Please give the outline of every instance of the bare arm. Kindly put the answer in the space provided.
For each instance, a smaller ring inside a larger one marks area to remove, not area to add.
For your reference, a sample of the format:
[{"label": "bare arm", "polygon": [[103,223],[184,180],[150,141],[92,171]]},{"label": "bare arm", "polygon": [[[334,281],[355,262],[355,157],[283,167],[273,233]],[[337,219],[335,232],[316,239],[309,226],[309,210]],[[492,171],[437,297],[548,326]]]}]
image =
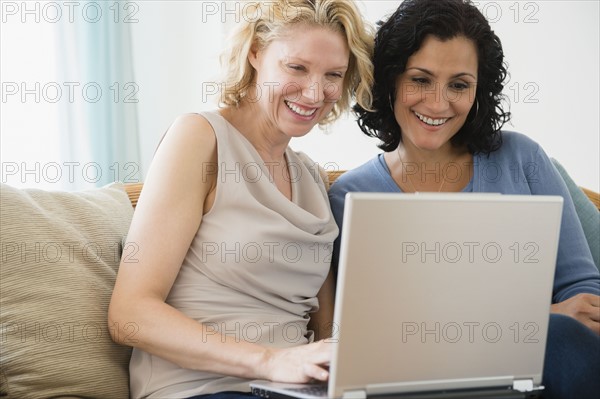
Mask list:
[{"label": "bare arm", "polygon": [[[217,144],[212,128],[204,118],[196,115],[186,115],[177,120],[166,135],[157,152],[147,176],[127,237],[128,247],[137,249],[135,255],[123,256],[109,308],[109,326],[113,340],[126,345],[130,345],[173,362],[181,367],[246,378],[259,378],[293,382],[304,382],[312,378],[327,379],[319,365],[329,360],[329,349],[317,344],[281,350],[244,342],[206,331],[204,326],[164,302],[177,276],[184,258],[206,210],[210,207],[216,184],[216,175],[202,174],[208,164],[217,162]],[[137,333],[133,337],[130,333],[132,325]]]}]

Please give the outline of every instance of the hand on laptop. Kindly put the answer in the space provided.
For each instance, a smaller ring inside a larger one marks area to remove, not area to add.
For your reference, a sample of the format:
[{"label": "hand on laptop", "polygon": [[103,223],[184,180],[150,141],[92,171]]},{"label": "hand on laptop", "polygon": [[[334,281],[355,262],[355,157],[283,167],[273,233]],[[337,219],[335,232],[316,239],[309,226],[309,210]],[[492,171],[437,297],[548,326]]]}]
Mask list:
[{"label": "hand on laptop", "polygon": [[589,294],[579,294],[562,302],[551,305],[551,312],[563,314],[574,318],[582,323],[600,335],[600,296]]},{"label": "hand on laptop", "polygon": [[280,349],[270,348],[265,362],[266,366],[265,375],[266,379],[277,382],[300,383],[307,383],[313,380],[322,381],[327,381],[329,376],[328,367],[331,356],[332,344],[322,340],[317,342],[305,345],[289,348]]}]

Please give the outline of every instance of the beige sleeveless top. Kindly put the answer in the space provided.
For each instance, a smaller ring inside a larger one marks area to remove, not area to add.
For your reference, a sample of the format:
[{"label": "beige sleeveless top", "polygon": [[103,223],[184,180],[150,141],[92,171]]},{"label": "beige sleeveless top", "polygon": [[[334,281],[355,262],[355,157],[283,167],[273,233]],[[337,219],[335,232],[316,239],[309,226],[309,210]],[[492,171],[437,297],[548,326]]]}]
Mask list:
[{"label": "beige sleeveless top", "polygon": [[[204,216],[166,301],[188,316],[206,325],[207,335],[215,331],[227,337],[273,347],[289,347],[312,342],[312,332],[307,331],[308,314],[318,309],[317,294],[328,273],[333,241],[339,233],[330,209],[326,190],[317,165],[302,154],[286,149],[292,187],[292,201],[288,200],[271,181],[269,170],[251,143],[216,111],[200,114],[212,124],[217,139],[218,165],[207,165],[203,173],[217,175],[216,197],[213,206]],[[134,348],[130,363],[131,398],[178,398],[230,390],[249,391],[248,380],[186,369]]]}]

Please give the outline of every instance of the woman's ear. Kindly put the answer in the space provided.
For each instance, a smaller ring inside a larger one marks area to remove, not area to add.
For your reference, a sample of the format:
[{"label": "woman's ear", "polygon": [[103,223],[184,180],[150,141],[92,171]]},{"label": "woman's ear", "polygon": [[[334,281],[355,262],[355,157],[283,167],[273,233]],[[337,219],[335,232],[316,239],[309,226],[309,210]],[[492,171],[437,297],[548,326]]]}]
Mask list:
[{"label": "woman's ear", "polygon": [[259,52],[257,44],[253,44],[250,49],[249,53],[248,54],[248,60],[254,69],[257,69],[258,65]]}]

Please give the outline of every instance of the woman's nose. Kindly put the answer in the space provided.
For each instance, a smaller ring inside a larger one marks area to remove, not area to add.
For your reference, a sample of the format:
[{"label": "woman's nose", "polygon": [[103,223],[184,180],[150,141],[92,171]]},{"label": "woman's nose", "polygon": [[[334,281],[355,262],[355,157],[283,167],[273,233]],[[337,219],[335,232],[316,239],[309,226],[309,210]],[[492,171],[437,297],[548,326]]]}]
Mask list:
[{"label": "woman's nose", "polygon": [[304,100],[312,104],[315,104],[323,102],[325,98],[324,84],[320,79],[316,78],[307,79],[307,81],[302,87],[302,96]]},{"label": "woman's nose", "polygon": [[424,89],[422,93],[422,100],[426,105],[433,113],[440,114],[448,109],[450,103],[448,98],[442,85],[436,83]]}]

